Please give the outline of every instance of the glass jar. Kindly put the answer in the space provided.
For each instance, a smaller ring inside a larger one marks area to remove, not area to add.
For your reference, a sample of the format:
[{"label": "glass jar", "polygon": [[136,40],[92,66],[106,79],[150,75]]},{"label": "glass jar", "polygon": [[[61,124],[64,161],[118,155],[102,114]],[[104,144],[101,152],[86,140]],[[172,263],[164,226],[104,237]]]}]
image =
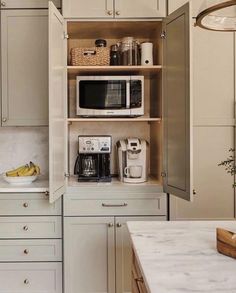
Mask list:
[{"label": "glass jar", "polygon": [[126,37],[122,39],[120,48],[121,54],[121,64],[124,65],[130,66],[133,65],[140,65],[140,44],[132,37]]}]

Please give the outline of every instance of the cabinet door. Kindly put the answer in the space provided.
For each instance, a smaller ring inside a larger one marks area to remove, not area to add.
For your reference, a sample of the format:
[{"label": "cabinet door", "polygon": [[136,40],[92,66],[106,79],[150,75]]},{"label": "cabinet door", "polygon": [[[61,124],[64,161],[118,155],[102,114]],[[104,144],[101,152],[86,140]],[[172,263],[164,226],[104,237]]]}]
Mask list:
[{"label": "cabinet door", "polygon": [[165,221],[167,217],[149,216],[144,217],[141,216],[137,217],[115,217],[116,229],[116,293],[127,293],[132,291],[132,279],[131,275],[132,261],[132,245],[126,222],[131,221]]},{"label": "cabinet door", "polygon": [[[48,8],[48,0],[9,0],[2,0],[1,3],[1,9],[14,9],[31,8]],[[62,6],[61,5],[61,1],[59,0],[53,0],[53,3],[58,7]]]},{"label": "cabinet door", "polygon": [[191,23],[189,2],[170,15],[164,20],[163,27],[165,38],[164,36],[163,85],[163,92],[164,96],[163,100],[164,140],[164,159],[163,180],[165,192],[182,198],[187,200],[191,200],[192,194],[192,161],[191,157],[192,153],[192,131],[190,75],[190,27]]},{"label": "cabinet door", "polygon": [[67,94],[66,59],[66,41],[65,34],[64,19],[53,4],[52,2],[49,2],[49,199],[51,203],[60,197],[65,192],[66,148],[66,114],[67,104],[66,106]]},{"label": "cabinet door", "polygon": [[173,197],[171,200],[170,209],[171,219],[176,220],[228,220],[234,218],[234,213],[235,205],[233,184],[234,182],[234,176],[230,176],[224,169],[224,167],[219,167],[218,164],[229,156],[228,150],[234,147],[234,127],[210,127],[194,127],[194,150],[193,154],[194,166],[193,172],[194,176],[194,187],[196,190],[196,194],[194,197],[194,201],[190,203]]},{"label": "cabinet door", "polygon": [[116,0],[115,3],[115,17],[118,18],[148,18],[165,17],[166,15],[166,0],[135,0],[137,1],[129,0]]},{"label": "cabinet door", "polygon": [[86,293],[107,292],[111,293],[115,292],[115,252],[114,243],[115,239],[114,230],[114,217],[67,217],[64,221],[64,271],[65,293]]},{"label": "cabinet door", "polygon": [[47,50],[48,44],[48,12],[45,10],[1,10],[1,49],[2,79],[2,126],[29,126],[48,125],[48,120],[48,54]]},{"label": "cabinet door", "polygon": [[63,0],[63,16],[66,18],[113,18],[113,0]]}]

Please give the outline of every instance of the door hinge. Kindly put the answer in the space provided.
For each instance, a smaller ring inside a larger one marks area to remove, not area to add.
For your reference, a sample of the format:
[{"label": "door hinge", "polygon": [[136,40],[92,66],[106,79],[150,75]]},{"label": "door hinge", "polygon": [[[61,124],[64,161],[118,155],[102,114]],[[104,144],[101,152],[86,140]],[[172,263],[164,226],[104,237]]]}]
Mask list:
[{"label": "door hinge", "polygon": [[162,39],[166,39],[166,31],[162,31],[160,36]]},{"label": "door hinge", "polygon": [[66,173],[63,175],[67,178],[71,177],[70,176],[70,173]]},{"label": "door hinge", "polygon": [[161,172],[161,177],[163,177],[163,178],[167,176],[168,175],[164,172]]},{"label": "door hinge", "polygon": [[64,33],[64,39],[69,39],[69,35],[65,32]]}]

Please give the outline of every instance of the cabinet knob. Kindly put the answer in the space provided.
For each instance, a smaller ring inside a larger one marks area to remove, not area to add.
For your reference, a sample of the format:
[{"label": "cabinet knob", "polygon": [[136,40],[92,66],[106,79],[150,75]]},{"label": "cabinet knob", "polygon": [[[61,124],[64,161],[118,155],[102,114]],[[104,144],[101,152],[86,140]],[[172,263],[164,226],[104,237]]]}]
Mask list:
[{"label": "cabinet knob", "polygon": [[24,254],[27,254],[25,255],[29,254],[29,250],[27,249],[25,249],[24,252]]},{"label": "cabinet knob", "polygon": [[27,225],[23,227],[24,232],[25,231],[29,231],[27,230],[29,229]]},{"label": "cabinet knob", "polygon": [[111,16],[112,14],[113,16],[113,11],[112,10],[108,10],[107,13],[107,14]]},{"label": "cabinet knob", "polygon": [[3,7],[7,6],[6,5],[6,4],[3,0],[1,3],[2,8]]},{"label": "cabinet knob", "polygon": [[119,228],[123,226],[122,225],[121,223],[117,223],[117,225],[115,225]]},{"label": "cabinet knob", "polygon": [[49,191],[45,191],[45,196],[49,197],[47,196],[49,196]]},{"label": "cabinet knob", "polygon": [[24,208],[27,208],[29,206],[27,202],[26,201],[23,205]]},{"label": "cabinet knob", "polygon": [[120,15],[120,11],[116,11],[116,15],[119,16]]},{"label": "cabinet knob", "polygon": [[197,193],[195,189],[193,189],[193,195],[196,195]]},{"label": "cabinet knob", "polygon": [[114,224],[113,223],[109,223],[108,226],[110,228],[114,226]]},{"label": "cabinet knob", "polygon": [[29,284],[29,280],[27,279],[25,279],[24,282],[24,284]]},{"label": "cabinet knob", "polygon": [[[2,122],[6,122],[7,120],[7,118],[2,118]],[[1,4],[1,6],[2,6],[2,5]]]}]

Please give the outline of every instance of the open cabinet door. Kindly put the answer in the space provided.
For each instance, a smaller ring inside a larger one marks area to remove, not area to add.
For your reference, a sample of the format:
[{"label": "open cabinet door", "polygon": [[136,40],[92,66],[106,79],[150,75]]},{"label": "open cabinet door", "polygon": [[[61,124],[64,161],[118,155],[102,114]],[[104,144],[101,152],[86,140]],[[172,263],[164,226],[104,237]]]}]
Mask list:
[{"label": "open cabinet door", "polygon": [[66,152],[66,84],[66,41],[64,31],[64,19],[52,2],[49,2],[49,200],[51,204],[65,193],[65,172],[66,168],[65,164]]},{"label": "open cabinet door", "polygon": [[177,196],[186,200],[192,200],[192,134],[191,87],[190,83],[191,79],[190,60],[190,38],[191,26],[190,9],[189,2],[168,16],[163,23],[163,37],[164,41],[163,54],[163,108],[164,138],[164,169],[162,174],[164,187],[164,192]]}]

